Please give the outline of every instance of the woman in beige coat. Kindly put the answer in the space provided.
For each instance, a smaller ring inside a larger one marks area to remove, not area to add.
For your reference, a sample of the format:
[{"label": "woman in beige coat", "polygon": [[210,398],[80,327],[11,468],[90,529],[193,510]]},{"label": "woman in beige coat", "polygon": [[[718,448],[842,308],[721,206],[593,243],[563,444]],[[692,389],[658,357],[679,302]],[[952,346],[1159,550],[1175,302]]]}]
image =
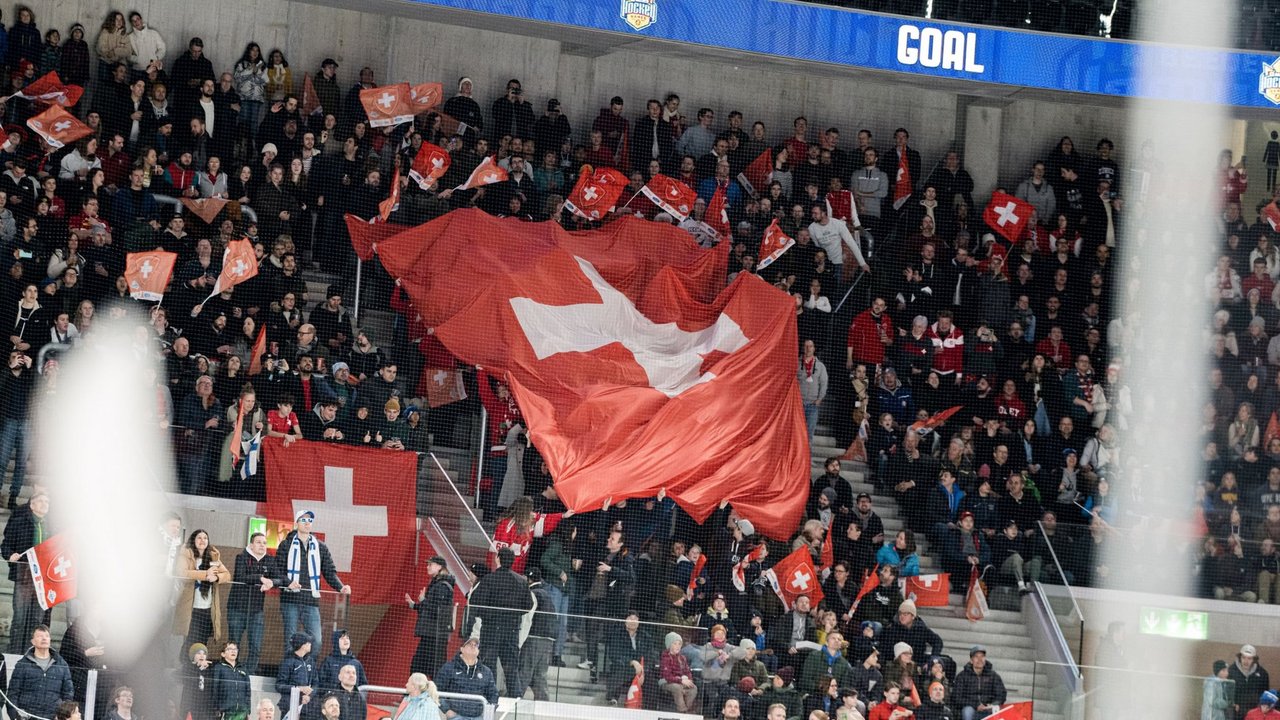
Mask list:
[{"label": "woman in beige coat", "polygon": [[189,537],[176,564],[176,572],[182,583],[182,590],[175,609],[172,630],[173,634],[186,634],[186,640],[182,655],[186,658],[186,650],[194,643],[208,644],[211,637],[219,644],[226,637],[216,586],[231,582],[231,573],[221,561],[219,550],[211,545],[208,533],[198,528]]},{"label": "woman in beige coat", "polygon": [[131,41],[128,35],[124,15],[119,11],[112,11],[107,17],[100,30],[96,44],[98,63],[98,82],[103,88],[111,80],[112,68],[116,63],[129,63],[133,51]]}]

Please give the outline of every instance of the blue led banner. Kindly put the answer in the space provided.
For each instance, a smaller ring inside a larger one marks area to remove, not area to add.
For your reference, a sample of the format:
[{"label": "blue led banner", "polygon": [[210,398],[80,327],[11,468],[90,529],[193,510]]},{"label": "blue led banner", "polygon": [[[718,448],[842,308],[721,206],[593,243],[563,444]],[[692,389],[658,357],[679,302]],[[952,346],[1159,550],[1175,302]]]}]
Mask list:
[{"label": "blue led banner", "polygon": [[[488,13],[577,27],[857,67],[1063,91],[1268,108],[1280,107],[1280,60],[1263,54],[1116,41],[942,23],[775,0],[414,0],[421,4]],[[1223,96],[1216,97],[1188,77],[1188,68],[1200,74],[1207,68],[1220,68],[1225,77]],[[1137,69],[1145,65],[1160,68],[1163,81],[1139,84]]]}]

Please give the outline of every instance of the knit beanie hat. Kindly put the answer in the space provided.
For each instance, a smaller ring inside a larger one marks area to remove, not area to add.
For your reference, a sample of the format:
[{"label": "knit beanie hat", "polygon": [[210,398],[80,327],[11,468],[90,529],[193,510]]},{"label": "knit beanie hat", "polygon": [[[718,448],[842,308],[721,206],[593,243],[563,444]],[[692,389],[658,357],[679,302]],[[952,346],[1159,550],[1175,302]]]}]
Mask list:
[{"label": "knit beanie hat", "polygon": [[674,644],[682,639],[680,635],[673,631],[666,634],[664,638],[664,646],[668,651],[672,648]]},{"label": "knit beanie hat", "polygon": [[897,642],[893,648],[893,654],[895,659],[905,653],[912,652],[912,648],[907,642]]},{"label": "knit beanie hat", "polygon": [[909,613],[914,616],[918,616],[917,608],[914,602],[908,599],[903,601],[898,608],[898,613]]}]

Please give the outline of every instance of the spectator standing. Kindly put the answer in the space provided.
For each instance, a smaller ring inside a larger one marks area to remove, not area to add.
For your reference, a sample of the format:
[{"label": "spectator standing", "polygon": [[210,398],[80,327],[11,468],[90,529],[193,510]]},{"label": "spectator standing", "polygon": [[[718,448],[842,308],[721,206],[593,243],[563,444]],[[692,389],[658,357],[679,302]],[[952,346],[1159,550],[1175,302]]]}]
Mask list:
[{"label": "spectator standing", "polygon": [[[124,14],[119,11],[112,11],[108,15],[100,29],[96,42],[98,65],[97,79],[98,83],[97,93],[108,93],[109,83],[115,67],[129,61],[132,54],[132,45],[128,35]],[[95,103],[101,106],[101,99],[95,97]]]},{"label": "spectator standing", "polygon": [[1228,678],[1235,683],[1235,691],[1233,706],[1235,717],[1240,717],[1257,706],[1259,697],[1270,688],[1269,672],[1257,662],[1258,653],[1252,644],[1244,644],[1240,648],[1235,661],[1229,669]]},{"label": "spectator standing", "polygon": [[[42,51],[42,39],[32,10],[25,6],[18,6],[17,11],[17,20],[8,32],[7,64],[10,69],[15,71],[19,70],[20,62],[24,60],[34,67],[39,67]],[[47,715],[52,716],[52,709]]]},{"label": "spectator standing", "polygon": [[493,122],[491,132],[495,139],[507,135],[522,138],[531,138],[535,119],[531,104],[522,98],[522,86],[519,80],[512,79],[507,82],[504,94],[493,102],[491,112]]},{"label": "spectator standing", "polygon": [[49,496],[39,488],[24,507],[14,509],[4,531],[3,539],[0,543],[0,553],[9,561],[9,580],[14,583],[12,600],[13,612],[9,635],[10,639],[9,653],[22,654],[37,627],[46,627],[50,616],[50,611],[41,609],[30,573],[23,556],[27,551],[55,534],[50,530],[47,516],[49,511]]},{"label": "spectator standing", "polygon": [[433,677],[445,661],[449,636],[453,626],[453,605],[455,582],[442,557],[434,556],[427,563],[427,572],[430,579],[429,584],[420,591],[416,600],[411,595],[405,594],[406,603],[417,613],[414,633],[420,640],[410,665],[411,672],[420,672]]},{"label": "spectator standing", "polygon": [[805,339],[803,345],[803,354],[800,360],[797,375],[808,434],[809,441],[812,443],[816,430],[822,403],[826,396],[828,388],[828,377],[825,365],[817,358],[815,342],[811,339]]},{"label": "spectator standing", "polygon": [[[501,661],[508,693],[519,687],[519,652],[521,616],[533,608],[533,597],[524,578],[513,570],[516,557],[511,548],[500,548],[497,554],[499,567],[479,580],[469,598],[469,605],[473,610],[473,620],[479,620],[482,657],[486,660],[485,665],[493,669]],[[470,627],[468,635],[475,631]]]},{"label": "spectator standing", "polygon": [[1200,720],[1227,720],[1234,696],[1228,676],[1228,664],[1222,660],[1216,660],[1213,664],[1213,671],[1211,675],[1204,679]]},{"label": "spectator standing", "polygon": [[178,560],[176,575],[182,579],[181,593],[175,611],[172,627],[173,634],[185,634],[187,647],[197,643],[206,644],[212,638],[220,642],[225,636],[221,615],[221,609],[216,586],[230,582],[232,574],[220,560],[219,550],[210,543],[209,535],[205,530],[197,529],[190,534]]},{"label": "spectator standing", "polygon": [[163,37],[155,30],[147,26],[140,12],[134,11],[129,14],[129,20],[132,30],[129,36],[132,48],[132,54],[131,58],[133,70],[136,76],[146,75],[153,72],[162,70],[164,66],[164,59],[167,48]]},{"label": "spectator standing", "polygon": [[319,663],[317,670],[317,678],[318,688],[323,694],[340,689],[340,672],[344,667],[351,666],[356,670],[358,687],[369,684],[363,665],[360,660],[356,658],[352,645],[352,640],[348,630],[339,628],[334,630],[331,637],[332,645],[330,654]]},{"label": "spectator standing", "polygon": [[[35,373],[31,370],[32,358],[17,348],[8,353],[7,371],[0,373],[0,468],[7,466],[13,459],[13,467],[7,507],[12,511],[17,507],[17,499],[25,480],[28,451],[27,447],[29,403],[34,386]],[[15,311],[21,324],[23,314],[34,319],[40,307],[33,294],[28,293],[31,308],[27,309],[20,300]],[[26,342],[22,337],[38,338],[39,328],[32,328],[12,334],[9,339],[15,346]],[[10,565],[10,579],[14,578],[14,566]],[[6,558],[12,554],[11,550],[4,553]],[[27,322],[28,327],[34,323]]]},{"label": "spectator standing", "polygon": [[[320,585],[322,578],[332,589],[345,595],[351,595],[351,586],[343,584],[338,576],[328,546],[311,534],[315,516],[314,511],[302,510],[295,515],[295,529],[286,535],[277,548],[274,583],[281,588],[280,607],[284,633],[292,637],[300,622],[307,631],[309,646],[313,637],[319,637],[321,626],[319,609]],[[297,651],[297,646],[286,647],[286,652]],[[320,644],[317,639],[314,650],[318,652]]]},{"label": "spectator standing", "polygon": [[[467,637],[454,659],[442,666],[436,676],[439,691],[445,693],[469,694],[483,696],[489,704],[497,704],[498,692],[494,672],[479,661],[480,647],[479,638]],[[450,720],[482,720],[484,706],[478,701],[446,699],[441,706]]]},{"label": "spectator standing", "polygon": [[64,83],[87,87],[90,76],[90,58],[88,45],[85,40],[85,29],[81,23],[75,23],[71,28],[68,38],[63,44],[59,72]]},{"label": "spectator standing", "polygon": [[205,643],[193,643],[189,648],[187,655],[188,662],[183,666],[181,676],[183,690],[178,713],[194,720],[216,720],[216,693],[214,679],[216,671],[208,658],[208,651]]},{"label": "spectator standing", "polygon": [[[45,718],[52,718],[59,703],[73,698],[74,691],[70,668],[60,655],[51,648],[51,636],[48,626],[36,625],[27,636],[31,642],[10,643],[12,645],[27,645],[25,652],[19,651],[21,657],[15,665],[8,682],[8,701],[23,713]],[[11,634],[18,630],[16,624],[11,630]]]},{"label": "spectator standing", "polygon": [[257,129],[262,120],[264,112],[265,90],[267,82],[266,72],[267,68],[260,46],[255,42],[249,42],[233,70],[234,89],[239,98],[240,110],[239,120],[249,140],[251,148],[256,148]]},{"label": "spectator standing", "polygon": [[220,661],[214,670],[214,682],[215,708],[218,716],[227,720],[236,720],[247,717],[251,704],[251,691],[249,673],[244,667],[238,664],[239,650],[238,644],[234,640],[226,643],[222,651]]},{"label": "spectator standing", "polygon": [[180,111],[184,113],[190,112],[192,105],[200,94],[202,86],[206,80],[212,82],[215,78],[211,61],[203,54],[204,48],[203,40],[199,37],[192,37],[189,42],[187,51],[174,62],[171,74],[171,83],[174,98]]},{"label": "spectator standing", "polygon": [[471,78],[466,76],[459,78],[456,95],[445,102],[442,112],[465,126],[465,129],[459,128],[458,133],[465,136],[468,144],[472,144],[484,130],[484,122],[480,106],[472,97],[474,84]]}]

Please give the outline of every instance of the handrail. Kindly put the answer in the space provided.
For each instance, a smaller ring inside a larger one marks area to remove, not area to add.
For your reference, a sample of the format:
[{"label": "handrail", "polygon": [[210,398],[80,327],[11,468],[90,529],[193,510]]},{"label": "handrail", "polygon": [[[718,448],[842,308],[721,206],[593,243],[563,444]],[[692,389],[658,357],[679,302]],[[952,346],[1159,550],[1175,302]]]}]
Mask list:
[{"label": "handrail", "polygon": [[1048,549],[1056,567],[1063,584],[1068,590],[1068,596],[1070,599],[1075,613],[1082,623],[1086,620],[1071,590],[1071,585],[1060,562],[1041,521],[1036,521],[1045,544]]},{"label": "handrail", "polygon": [[[1061,664],[1067,667],[1072,675],[1078,682],[1083,676],[1078,663],[1072,655],[1070,647],[1064,635],[1060,626],[1056,621],[1048,596],[1045,592],[1043,584],[1038,581],[1034,581],[1034,602],[1038,610],[1044,614],[1047,625],[1053,628],[1053,640],[1061,652],[1060,655],[1067,660]],[[1079,685],[1074,689],[1079,690]]]},{"label": "handrail", "polygon": [[[486,698],[478,695],[447,692],[438,692],[438,697],[480,702],[484,708],[483,720],[490,720],[494,717],[495,705],[488,702]],[[401,695],[406,694],[405,688],[400,687],[369,685],[362,685],[357,688],[362,692],[375,692]]]},{"label": "handrail", "polygon": [[427,517],[423,532],[435,551],[443,556],[446,561],[446,566],[457,582],[459,588],[464,595],[469,595],[476,579],[444,532],[434,517]]},{"label": "handrail", "polygon": [[482,402],[480,405],[480,429],[477,456],[477,461],[475,467],[475,490],[474,505],[478,507],[480,503],[480,498],[486,449],[487,429],[488,413]]},{"label": "handrail", "polygon": [[[484,536],[489,547],[493,549],[493,539],[485,529],[483,525],[476,515],[472,507],[467,501],[448,474],[448,473],[434,452],[429,452],[428,455],[432,458],[443,477],[463,505],[467,510],[468,514]],[[477,475],[477,493],[479,486],[479,480]],[[482,446],[483,444],[483,434],[482,436]],[[481,453],[483,456],[483,448]]]}]

